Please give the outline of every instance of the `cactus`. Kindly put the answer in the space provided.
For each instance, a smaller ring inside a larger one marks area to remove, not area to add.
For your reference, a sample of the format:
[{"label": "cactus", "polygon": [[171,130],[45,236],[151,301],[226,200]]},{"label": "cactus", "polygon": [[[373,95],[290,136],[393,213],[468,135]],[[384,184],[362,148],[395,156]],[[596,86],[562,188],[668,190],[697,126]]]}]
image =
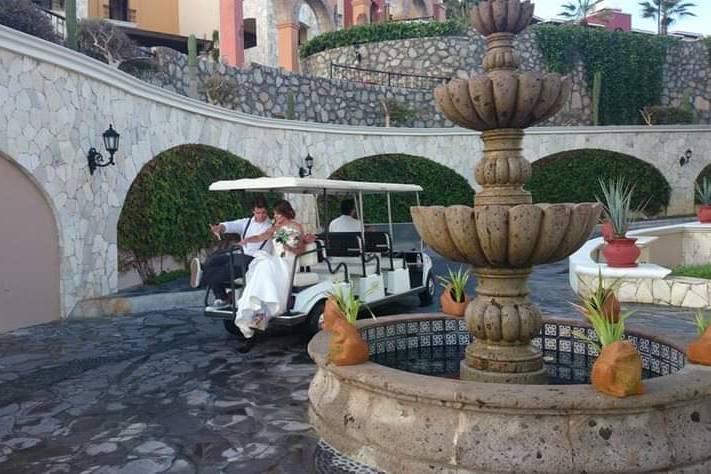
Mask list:
[{"label": "cactus", "polygon": [[197,98],[197,41],[195,35],[191,34],[188,39],[188,97]]},{"label": "cactus", "polygon": [[599,116],[599,110],[601,93],[602,81],[602,71],[596,71],[593,76],[592,97],[592,103],[593,125],[598,126],[600,121]]},{"label": "cactus", "polygon": [[66,46],[74,50],[78,50],[77,14],[76,5],[76,0],[65,0],[65,22],[66,42]]},{"label": "cactus", "polygon": [[214,30],[212,34],[212,42],[211,57],[215,63],[220,63],[221,60],[219,44],[219,31]]},{"label": "cactus", "polygon": [[293,92],[289,91],[287,94],[287,103],[286,118],[290,120],[294,120],[296,118],[295,115],[295,98]]}]

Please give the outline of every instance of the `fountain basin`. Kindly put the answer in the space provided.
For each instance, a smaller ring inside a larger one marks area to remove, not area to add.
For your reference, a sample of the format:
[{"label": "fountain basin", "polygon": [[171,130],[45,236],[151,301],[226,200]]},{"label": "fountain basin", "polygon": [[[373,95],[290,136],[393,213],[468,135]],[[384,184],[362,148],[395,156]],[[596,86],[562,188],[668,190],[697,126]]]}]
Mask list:
[{"label": "fountain basin", "polygon": [[[481,383],[448,379],[401,371],[371,362],[357,366],[337,367],[326,363],[328,333],[321,332],[309,343],[309,352],[319,368],[309,391],[311,423],[328,444],[355,460],[386,472],[473,472],[480,473],[499,472],[602,473],[625,472],[705,472],[711,464],[711,368],[686,364],[683,351],[672,343],[636,330],[628,333],[635,338],[648,368],[662,376],[645,381],[647,394],[621,400],[600,394],[589,385],[520,385]],[[470,337],[464,324],[437,314],[400,316],[360,322],[359,326],[373,353],[429,347],[441,341],[467,345]],[[543,351],[555,344],[557,350],[573,326],[585,326],[579,320],[548,320],[544,326],[539,341]]]}]

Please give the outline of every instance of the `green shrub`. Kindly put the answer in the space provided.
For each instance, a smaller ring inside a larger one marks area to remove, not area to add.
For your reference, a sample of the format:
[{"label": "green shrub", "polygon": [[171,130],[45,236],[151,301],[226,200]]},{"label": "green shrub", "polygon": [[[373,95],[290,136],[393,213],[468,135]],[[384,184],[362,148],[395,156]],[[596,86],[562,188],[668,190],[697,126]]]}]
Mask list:
[{"label": "green shrub", "polygon": [[645,213],[652,215],[658,214],[668,205],[671,191],[669,184],[659,171],[652,165],[627,155],[604,150],[584,149],[555,154],[533,163],[533,177],[525,187],[533,194],[534,202],[548,202],[552,203],[571,202],[594,202],[601,194],[599,179],[606,180],[620,176],[635,185],[632,207],[637,208],[640,204],[649,199],[645,207]]},{"label": "green shrub", "polygon": [[118,222],[118,244],[120,249],[132,252],[137,259],[144,261],[151,257],[169,255],[184,259],[213,243],[208,224],[246,216],[249,212],[249,203],[254,195],[225,192],[209,192],[208,187],[213,181],[265,176],[263,172],[243,159],[222,150],[200,145],[183,145],[159,154],[140,171],[129,191]]},{"label": "green shrub", "polygon": [[[452,205],[456,204],[473,205],[474,191],[465,178],[448,168],[425,158],[400,154],[385,154],[358,159],[344,166],[331,175],[330,179],[415,184],[422,186],[424,190],[420,195],[421,205]],[[388,221],[386,196],[376,196],[370,195],[364,198],[364,207],[365,221],[369,223],[383,223]],[[417,204],[413,193],[392,194],[393,222],[411,222],[409,207]],[[329,220],[339,215],[338,207],[338,199],[329,199]]]},{"label": "green shrub", "polygon": [[51,42],[59,43],[60,39],[55,30],[48,15],[43,12],[29,0],[2,0],[0,3],[0,24]]},{"label": "green shrub", "polygon": [[677,107],[665,106],[650,106],[643,109],[650,119],[652,125],[663,125],[686,124],[692,124],[696,121],[692,110]]},{"label": "green shrub", "polygon": [[601,85],[599,109],[600,125],[637,124],[641,122],[640,110],[646,106],[659,103],[662,89],[662,76],[668,47],[679,41],[673,38],[631,33],[601,31],[597,29],[581,27],[537,26],[534,30],[537,43],[543,54],[547,68],[551,71],[566,74],[570,72],[576,60],[581,60],[584,66],[587,83],[591,89],[594,82],[594,76],[598,71],[601,75]]},{"label": "green shrub", "polygon": [[355,43],[367,43],[412,38],[453,36],[460,36],[466,34],[466,26],[460,22],[454,21],[444,22],[392,22],[363,25],[329,32],[319,35],[306,42],[300,49],[300,55],[302,59],[322,51],[340,47],[349,46]]}]

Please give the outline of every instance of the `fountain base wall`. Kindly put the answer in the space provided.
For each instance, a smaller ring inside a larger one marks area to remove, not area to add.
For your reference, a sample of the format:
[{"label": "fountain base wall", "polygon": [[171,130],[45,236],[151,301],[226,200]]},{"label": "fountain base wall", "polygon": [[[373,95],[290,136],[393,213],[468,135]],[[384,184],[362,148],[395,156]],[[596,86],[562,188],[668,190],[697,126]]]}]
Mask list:
[{"label": "fountain base wall", "polygon": [[[324,440],[339,451],[360,462],[390,473],[450,472],[467,473],[521,472],[557,473],[676,472],[710,472],[711,463],[711,368],[692,365],[683,366],[683,352],[672,344],[652,336],[637,334],[639,346],[646,345],[650,355],[657,351],[680,362],[676,373],[644,381],[648,392],[642,396],[618,399],[599,394],[589,385],[520,385],[484,383],[446,379],[396,370],[371,362],[357,366],[337,367],[326,363],[328,334],[321,332],[309,344],[309,352],[319,367],[309,391],[311,422]],[[448,321],[440,315],[408,315],[358,323],[368,335],[382,335],[385,349],[387,335],[422,324],[429,326],[435,321]],[[661,371],[666,359],[650,358],[650,363]],[[372,350],[379,350],[381,342],[369,341]]]}]

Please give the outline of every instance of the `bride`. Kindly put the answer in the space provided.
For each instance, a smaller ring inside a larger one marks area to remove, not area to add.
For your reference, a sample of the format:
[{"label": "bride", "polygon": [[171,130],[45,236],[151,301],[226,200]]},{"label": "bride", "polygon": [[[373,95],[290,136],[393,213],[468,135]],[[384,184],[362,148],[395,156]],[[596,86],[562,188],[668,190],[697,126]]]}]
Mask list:
[{"label": "bride", "polygon": [[274,222],[271,228],[261,234],[248,237],[240,241],[240,245],[265,241],[272,238],[274,253],[270,254],[263,251],[258,252],[249,266],[246,276],[246,284],[237,305],[235,324],[246,338],[253,338],[255,329],[264,331],[271,317],[281,314],[286,311],[294,260],[299,255],[303,253],[306,242],[301,224],[294,221],[295,213],[289,202],[281,199],[274,204]]}]

